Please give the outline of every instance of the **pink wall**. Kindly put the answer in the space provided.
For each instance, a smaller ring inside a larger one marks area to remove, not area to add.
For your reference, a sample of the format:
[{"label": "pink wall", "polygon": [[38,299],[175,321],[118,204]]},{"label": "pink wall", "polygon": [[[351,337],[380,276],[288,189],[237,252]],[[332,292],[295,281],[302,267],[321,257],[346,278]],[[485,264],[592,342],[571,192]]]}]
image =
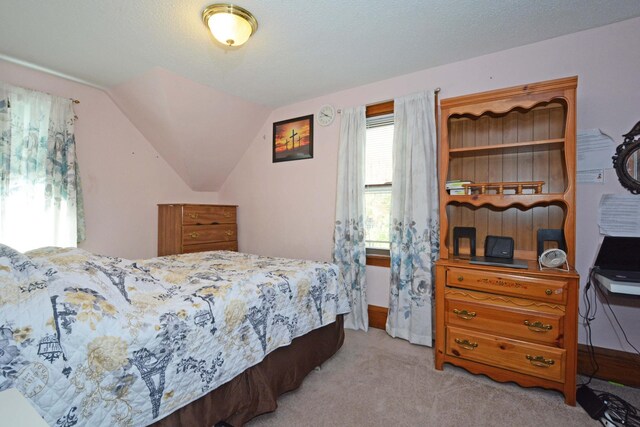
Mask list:
[{"label": "pink wall", "polygon": [[79,162],[84,191],[87,238],[80,246],[88,250],[103,254],[135,258],[151,257],[156,255],[157,229],[157,204],[172,202],[217,202],[218,193],[199,193],[191,191],[103,91],[6,62],[0,60],[0,80],[15,85],[48,92],[54,95],[78,99],[82,102],[74,106],[78,119],[76,126],[76,137]]},{"label": "pink wall", "polygon": [[[271,160],[271,128],[274,121],[315,113],[322,104],[330,103],[340,108],[373,103],[429,88],[441,87],[444,98],[555,78],[578,75],[578,129],[600,128],[621,142],[620,135],[628,131],[640,118],[638,107],[640,56],[637,51],[637,42],[640,38],[640,18],[610,25],[419,72],[339,92],[277,109],[271,115],[220,191],[221,201],[239,204],[239,237],[242,250],[261,254],[330,261],[335,204],[339,120],[325,128],[316,125],[314,139],[314,159],[274,164]],[[577,244],[577,268],[584,280],[595,257],[601,237],[596,224],[597,205],[603,193],[627,194],[618,184],[613,171],[607,171],[605,185],[583,184],[578,185]],[[388,269],[372,267],[367,272],[370,304],[387,306]],[[593,341],[596,346],[630,349],[623,345],[607,317],[600,311],[593,325]],[[640,330],[633,327],[640,312],[638,302],[616,300],[615,310],[632,342],[640,344]],[[581,327],[581,342],[586,341]]]}]

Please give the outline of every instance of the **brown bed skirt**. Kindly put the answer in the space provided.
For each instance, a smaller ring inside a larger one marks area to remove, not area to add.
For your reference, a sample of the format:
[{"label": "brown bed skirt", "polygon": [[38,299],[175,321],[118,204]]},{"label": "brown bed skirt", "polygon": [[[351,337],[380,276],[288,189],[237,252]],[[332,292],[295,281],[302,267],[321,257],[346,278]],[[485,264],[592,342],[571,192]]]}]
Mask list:
[{"label": "brown bed skirt", "polygon": [[327,360],[337,352],[344,342],[343,316],[339,315],[335,322],[310,332],[293,340],[289,346],[279,348],[268,355],[258,364],[248,369],[233,379],[206,395],[153,424],[153,427],[197,426],[210,427],[222,421],[235,427],[239,427],[256,416],[273,411],[277,408],[277,397],[284,393],[298,388],[309,372]]}]

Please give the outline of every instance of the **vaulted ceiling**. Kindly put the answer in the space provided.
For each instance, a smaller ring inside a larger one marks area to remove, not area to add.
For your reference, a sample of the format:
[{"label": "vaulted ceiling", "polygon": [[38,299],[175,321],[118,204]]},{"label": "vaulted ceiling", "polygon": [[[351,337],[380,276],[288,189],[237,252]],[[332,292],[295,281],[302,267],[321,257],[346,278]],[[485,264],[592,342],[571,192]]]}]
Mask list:
[{"label": "vaulted ceiling", "polygon": [[116,0],[99,2],[82,0],[3,0],[0,6],[0,57],[27,62],[81,79],[107,90],[122,110],[193,190],[218,190],[273,108],[351,87],[639,16],[640,2],[624,0],[406,0],[402,2],[379,0],[273,0],[242,0],[240,5],[250,10],[259,21],[259,29],[244,47],[229,49],[214,42],[200,18],[201,11],[211,2],[199,0]]}]

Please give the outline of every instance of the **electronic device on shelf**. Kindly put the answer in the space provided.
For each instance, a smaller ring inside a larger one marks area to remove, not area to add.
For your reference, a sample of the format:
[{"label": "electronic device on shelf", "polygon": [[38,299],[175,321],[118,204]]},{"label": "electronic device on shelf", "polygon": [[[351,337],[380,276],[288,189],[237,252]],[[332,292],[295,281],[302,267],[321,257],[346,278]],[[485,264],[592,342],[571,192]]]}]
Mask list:
[{"label": "electronic device on shelf", "polygon": [[528,261],[515,259],[513,258],[514,252],[514,241],[511,237],[495,236],[487,236],[485,242],[485,256],[471,256],[470,264],[497,266],[524,269],[528,269]]},{"label": "electronic device on shelf", "polygon": [[623,237],[605,236],[598,253],[594,266],[594,278],[610,292],[615,293],[635,295],[640,295],[640,238],[636,237]]},{"label": "electronic device on shelf", "polygon": [[552,248],[545,251],[539,256],[539,267],[541,270],[546,269],[558,269],[569,272],[569,267],[567,261],[567,255],[565,251],[561,249],[556,248]]}]

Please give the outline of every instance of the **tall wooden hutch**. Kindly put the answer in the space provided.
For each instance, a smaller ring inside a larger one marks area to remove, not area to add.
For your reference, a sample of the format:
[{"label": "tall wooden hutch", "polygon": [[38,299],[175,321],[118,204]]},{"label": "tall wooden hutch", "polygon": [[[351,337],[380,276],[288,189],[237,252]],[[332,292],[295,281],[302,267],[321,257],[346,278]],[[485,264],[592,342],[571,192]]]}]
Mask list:
[{"label": "tall wooden hutch", "polygon": [[[486,375],[498,381],[513,381],[525,387],[539,386],[563,392],[567,404],[575,405],[577,351],[577,321],[579,277],[574,269],[575,253],[576,98],[577,76],[448,99],[441,101],[441,137],[439,154],[441,259],[436,263],[436,369],[441,370],[446,362],[462,367],[473,373]],[[528,269],[519,269],[470,264],[467,256],[453,256],[453,227],[476,227],[477,255],[483,255],[483,243],[487,235],[512,237],[515,243],[515,258],[527,260]],[[540,269],[537,260],[537,229],[563,229],[570,271]],[[488,184],[473,186],[465,195],[449,195],[445,189],[445,182],[456,179]],[[533,182],[538,186],[518,185]]]}]

